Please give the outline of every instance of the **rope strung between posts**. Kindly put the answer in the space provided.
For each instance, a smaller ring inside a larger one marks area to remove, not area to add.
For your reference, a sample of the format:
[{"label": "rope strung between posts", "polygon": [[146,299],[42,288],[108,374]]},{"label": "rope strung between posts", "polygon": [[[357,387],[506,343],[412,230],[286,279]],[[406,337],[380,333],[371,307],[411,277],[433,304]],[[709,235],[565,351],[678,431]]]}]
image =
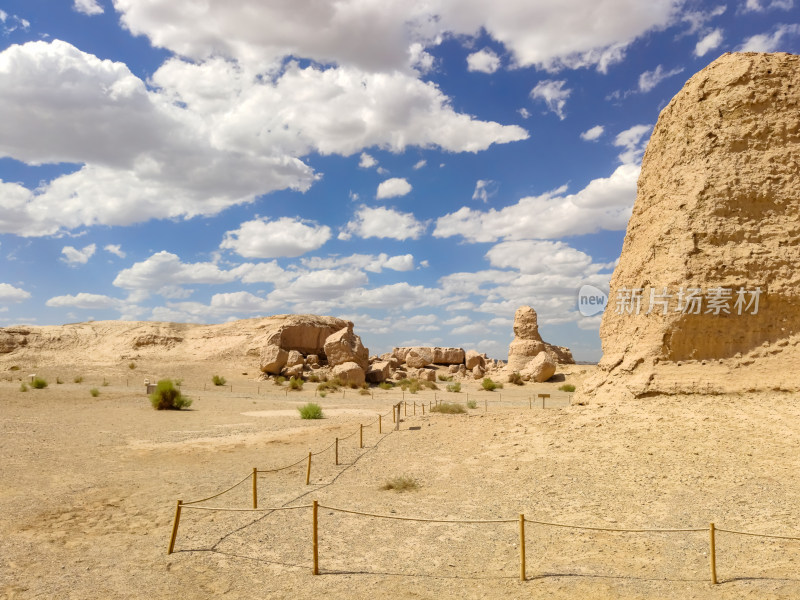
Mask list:
[{"label": "rope strung between posts", "polygon": [[234,512],[253,512],[276,511],[290,510],[310,508],[313,506],[311,505],[306,505],[285,507],[269,508],[248,509],[240,508],[211,507],[189,506],[183,505],[183,508],[187,509],[213,511]]},{"label": "rope strung between posts", "polygon": [[315,453],[312,453],[312,456],[316,456],[325,452],[333,448],[336,443],[336,441],[332,443],[327,447]]},{"label": "rope strung between posts", "polygon": [[516,523],[518,519],[475,520],[462,520],[440,519],[418,518],[406,517],[368,513],[332,507],[326,505],[318,504],[319,508],[322,508],[348,514],[378,518],[396,520],[423,522],[446,523],[476,524],[495,523]]},{"label": "rope strung between posts", "polygon": [[232,490],[251,478],[251,473],[246,476],[240,481],[229,488],[223,491],[209,497],[198,500],[183,503],[183,507],[188,507],[188,505],[200,503],[220,496]]},{"label": "rope strung between posts", "polygon": [[280,471],[288,469],[298,465],[306,461],[308,459],[305,457],[294,463],[290,465],[274,469],[268,470],[257,469],[257,473],[271,473]]},{"label": "rope strung between posts", "polygon": [[766,534],[759,534],[755,533],[730,530],[719,528],[715,528],[715,532],[723,532],[733,534],[748,536],[769,538],[800,541],[800,537],[783,536]]},{"label": "rope strung between posts", "polygon": [[667,529],[630,529],[608,528],[585,526],[579,526],[550,522],[537,521],[525,518],[525,522],[539,525],[575,529],[611,532],[638,533],[666,533],[689,532],[707,532],[708,528],[689,528]]}]

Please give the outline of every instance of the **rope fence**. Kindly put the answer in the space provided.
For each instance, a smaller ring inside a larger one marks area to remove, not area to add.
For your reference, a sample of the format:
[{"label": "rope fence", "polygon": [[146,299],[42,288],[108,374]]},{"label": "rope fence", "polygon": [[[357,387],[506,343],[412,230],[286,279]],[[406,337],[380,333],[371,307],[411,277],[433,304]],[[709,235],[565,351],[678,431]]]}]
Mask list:
[{"label": "rope fence", "polygon": [[[258,474],[281,472],[307,462],[305,483],[309,486],[312,461],[312,456],[317,456],[333,448],[335,452],[334,463],[339,466],[339,443],[359,434],[359,448],[363,448],[363,429],[377,424],[381,433],[382,418],[391,413],[396,426],[394,430],[399,429],[401,404],[407,412],[408,405],[402,401],[392,406],[391,410],[367,425],[359,424],[358,430],[343,438],[336,438],[334,442],[318,452],[309,452],[307,456],[289,465],[272,469],[253,468],[251,473],[230,487],[214,495],[188,502],[177,501],[174,519],[167,554],[174,553],[182,511],[186,509],[219,512],[234,512],[267,513],[308,509],[312,509],[312,573],[319,576],[319,533],[318,510],[322,509],[338,513],[368,518],[421,523],[471,524],[504,524],[519,523],[519,553],[520,581],[526,581],[525,524],[574,530],[628,534],[708,533],[708,551],[710,578],[711,584],[718,584],[717,571],[717,533],[792,541],[800,541],[800,536],[765,534],[721,528],[717,528],[713,522],[707,527],[665,528],[639,528],[635,529],[600,527],[552,522],[526,518],[522,512],[516,518],[494,519],[453,519],[405,516],[394,514],[369,513],[346,508],[324,505],[315,500],[310,504],[263,508],[258,508]],[[219,497],[241,486],[247,479],[252,479],[252,508],[238,508],[203,506],[196,505]],[[437,405],[428,402],[429,409]],[[423,413],[425,404],[421,403]],[[415,402],[412,409],[417,408]]]}]

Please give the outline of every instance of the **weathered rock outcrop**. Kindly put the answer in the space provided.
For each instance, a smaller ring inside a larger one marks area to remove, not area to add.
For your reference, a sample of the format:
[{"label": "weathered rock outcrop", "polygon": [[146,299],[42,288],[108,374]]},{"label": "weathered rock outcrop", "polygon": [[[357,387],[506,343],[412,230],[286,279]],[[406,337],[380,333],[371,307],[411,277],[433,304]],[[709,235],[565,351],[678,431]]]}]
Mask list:
[{"label": "weathered rock outcrop", "polygon": [[463,363],[465,359],[465,352],[463,348],[447,347],[400,347],[394,348],[392,354],[402,362],[405,362],[409,353],[413,351],[429,360],[428,364],[444,365],[459,364]]},{"label": "weathered rock outcrop", "polygon": [[353,324],[348,322],[348,326],[332,334],[325,340],[324,347],[324,351],[330,366],[334,366],[350,362],[357,363],[365,372],[369,365],[369,353],[367,348],[365,348],[359,336],[355,335],[353,331]]},{"label": "weathered rock outcrop", "polygon": [[342,383],[358,385],[365,383],[365,371],[360,365],[354,362],[344,362],[333,367],[332,372],[333,376],[339,379]]},{"label": "weathered rock outcrop", "polygon": [[509,353],[507,367],[509,371],[521,371],[525,369],[529,362],[539,355],[543,351],[550,355],[554,362],[561,364],[574,364],[574,360],[568,348],[551,345],[543,341],[538,330],[538,318],[534,308],[527,306],[523,306],[516,310],[513,328],[514,338],[509,347]]},{"label": "weathered rock outcrop", "polygon": [[526,366],[519,372],[524,380],[528,380],[536,382],[544,382],[551,378],[556,373],[556,362],[552,356],[543,350],[538,355],[528,362]]},{"label": "weathered rock outcrop", "polygon": [[611,281],[609,302],[604,313],[600,332],[604,353],[598,373],[579,390],[578,402],[600,393],[604,398],[677,393],[731,392],[764,389],[796,389],[800,383],[800,268],[800,55],[741,53],[724,55],[691,78],[660,114],[643,159],[635,205],[628,226],[620,259]]}]

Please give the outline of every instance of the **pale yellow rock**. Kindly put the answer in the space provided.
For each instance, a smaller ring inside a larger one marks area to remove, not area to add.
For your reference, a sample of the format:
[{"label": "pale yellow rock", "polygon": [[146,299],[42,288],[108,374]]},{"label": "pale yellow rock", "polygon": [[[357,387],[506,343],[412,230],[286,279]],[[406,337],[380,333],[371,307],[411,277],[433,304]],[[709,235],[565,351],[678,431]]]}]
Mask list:
[{"label": "pale yellow rock", "polygon": [[334,366],[350,362],[356,363],[364,372],[368,367],[369,351],[363,344],[360,337],[354,334],[352,322],[348,326],[332,334],[325,340],[324,349],[329,365]]},{"label": "pale yellow rock", "polygon": [[509,372],[521,371],[533,358],[538,356],[542,351],[546,351],[555,362],[562,364],[574,364],[574,360],[569,349],[564,347],[554,346],[543,341],[538,330],[538,319],[537,314],[531,306],[523,306],[518,308],[515,314],[513,329],[515,338],[509,346],[508,361],[506,367]]}]

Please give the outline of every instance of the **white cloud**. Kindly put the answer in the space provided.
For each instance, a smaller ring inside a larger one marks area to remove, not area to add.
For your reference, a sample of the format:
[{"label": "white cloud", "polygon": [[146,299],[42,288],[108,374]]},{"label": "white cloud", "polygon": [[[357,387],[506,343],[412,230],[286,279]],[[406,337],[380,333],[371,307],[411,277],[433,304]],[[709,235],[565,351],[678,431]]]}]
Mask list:
[{"label": "white cloud", "polygon": [[384,199],[394,197],[404,196],[411,192],[412,187],[405,178],[391,178],[380,183],[377,189],[376,199]]},{"label": "white cloud", "polygon": [[648,135],[652,130],[653,126],[648,124],[641,124],[632,127],[619,133],[613,142],[615,146],[625,149],[618,157],[623,164],[638,164],[641,160],[643,154],[649,139]]},{"label": "white cloud", "polygon": [[530,113],[526,108],[522,107],[517,111],[523,119],[527,119],[530,118],[531,114]]},{"label": "white cloud", "polygon": [[499,189],[499,185],[497,182],[490,180],[478,180],[472,196],[472,200],[479,200],[486,204],[489,198],[495,195]]},{"label": "white cloud", "polygon": [[377,255],[355,254],[344,257],[330,257],[326,258],[314,257],[300,259],[303,266],[310,269],[329,269],[345,267],[351,267],[377,273],[385,269],[400,271],[410,271],[414,269],[414,257],[410,254],[400,255],[391,257],[385,253]]},{"label": "white cloud", "polygon": [[438,219],[433,233],[435,237],[461,236],[469,242],[492,242],[502,239],[555,239],[570,235],[581,235],[604,230],[622,230],[626,227],[636,195],[636,185],[640,171],[640,167],[630,164],[622,164],[609,177],[592,180],[585,188],[575,194],[565,195],[565,187],[538,196],[522,198],[518,203],[501,209],[491,209],[484,212],[465,207]]},{"label": "white cloud", "polygon": [[319,248],[331,238],[330,227],[307,223],[301,220],[282,217],[272,222],[264,218],[242,223],[238,229],[226,232],[224,239],[220,245],[220,249],[229,249],[244,257],[259,258],[296,257]]},{"label": "white cloud", "polygon": [[710,51],[718,47],[722,43],[723,37],[722,29],[717,28],[710,32],[697,42],[694,51],[695,56],[703,56]]},{"label": "white cloud", "polygon": [[474,72],[475,71],[491,74],[497,71],[500,66],[500,59],[495,52],[487,48],[485,48],[468,55],[467,59],[468,67],[468,71]]},{"label": "white cloud", "polygon": [[416,163],[413,167],[414,170],[418,170],[426,166],[427,162],[423,158]]},{"label": "white cloud", "polygon": [[[592,257],[585,253],[575,249],[563,242],[558,242],[534,240],[518,240],[503,242],[495,245],[487,252],[486,256],[493,267],[502,268],[512,268],[526,274],[540,274],[554,271],[566,275],[576,275],[586,273],[592,266]],[[598,269],[608,265],[599,265]]]},{"label": "white cloud", "polygon": [[370,168],[377,165],[378,161],[373,157],[365,152],[362,152],[360,156],[359,167],[362,168]]},{"label": "white cloud", "polygon": [[98,310],[99,309],[121,309],[124,305],[124,301],[119,299],[108,296],[81,292],[76,295],[68,295],[58,296],[51,298],[46,302],[46,306],[58,308],[69,307]]},{"label": "white cloud", "polygon": [[450,335],[485,335],[491,333],[492,331],[484,322],[477,322],[475,323],[471,323],[454,328],[450,331]]},{"label": "white cloud", "polygon": [[405,213],[389,208],[380,207],[374,208],[363,206],[356,212],[354,220],[350,221],[339,235],[339,239],[347,240],[353,235],[363,238],[386,238],[399,240],[418,239],[426,229],[426,225],[416,219],[412,213]]},{"label": "white cloud", "polygon": [[61,260],[71,266],[81,264],[86,264],[90,258],[94,255],[96,248],[96,244],[90,244],[79,250],[71,246],[66,246],[62,249],[62,253],[64,256]]},{"label": "white cloud", "polygon": [[800,34],[800,25],[795,24],[793,25],[778,25],[771,34],[760,34],[749,37],[743,43],[737,50],[741,52],[773,52],[781,50],[781,42],[784,37],[788,35],[795,35]]},{"label": "white cloud", "polygon": [[744,11],[747,12],[753,11],[754,12],[762,12],[766,10],[776,9],[785,10],[791,10],[794,4],[793,0],[773,0],[767,5],[762,4],[762,0],[746,0]]},{"label": "white cloud", "polygon": [[109,244],[104,247],[104,250],[115,255],[120,258],[126,258],[126,252],[122,251],[120,245],[113,244]]},{"label": "white cloud", "polygon": [[0,283],[0,302],[6,303],[17,302],[21,302],[30,298],[32,294],[22,289],[6,283]]},{"label": "white cloud", "polygon": [[601,125],[597,125],[580,134],[580,138],[586,141],[596,141],[601,137],[604,132],[604,127]]},{"label": "white cloud", "polygon": [[724,4],[715,7],[709,11],[705,12],[701,11],[693,11],[689,10],[682,13],[681,20],[689,23],[689,28],[684,35],[690,35],[695,33],[703,28],[707,22],[718,16],[722,15],[726,12],[727,8]]},{"label": "white cloud", "polygon": [[97,0],[74,0],[73,6],[73,10],[90,16],[104,13],[103,7],[99,4]]},{"label": "white cloud", "polygon": [[187,284],[218,284],[232,282],[240,275],[242,271],[223,271],[215,263],[183,263],[177,255],[163,251],[154,254],[144,261],[135,263],[129,268],[121,270],[114,280],[112,285],[134,292],[140,292],[137,299],[150,292],[159,293],[163,290],[167,296],[175,297],[175,287]]},{"label": "white cloud", "polygon": [[244,283],[272,283],[276,284],[290,280],[295,276],[293,273],[285,271],[278,265],[276,261],[271,261],[266,263],[245,263],[232,269],[231,272]]},{"label": "white cloud", "polygon": [[646,71],[641,74],[638,81],[638,87],[640,92],[648,92],[655,88],[659,83],[665,79],[678,74],[684,70],[681,66],[665,72],[662,65],[658,65],[653,71]]},{"label": "white cloud", "polygon": [[534,100],[538,99],[545,102],[549,110],[557,115],[562,120],[566,117],[564,110],[567,98],[571,95],[571,89],[564,89],[564,85],[566,84],[566,80],[541,80],[532,90],[530,95]]}]

